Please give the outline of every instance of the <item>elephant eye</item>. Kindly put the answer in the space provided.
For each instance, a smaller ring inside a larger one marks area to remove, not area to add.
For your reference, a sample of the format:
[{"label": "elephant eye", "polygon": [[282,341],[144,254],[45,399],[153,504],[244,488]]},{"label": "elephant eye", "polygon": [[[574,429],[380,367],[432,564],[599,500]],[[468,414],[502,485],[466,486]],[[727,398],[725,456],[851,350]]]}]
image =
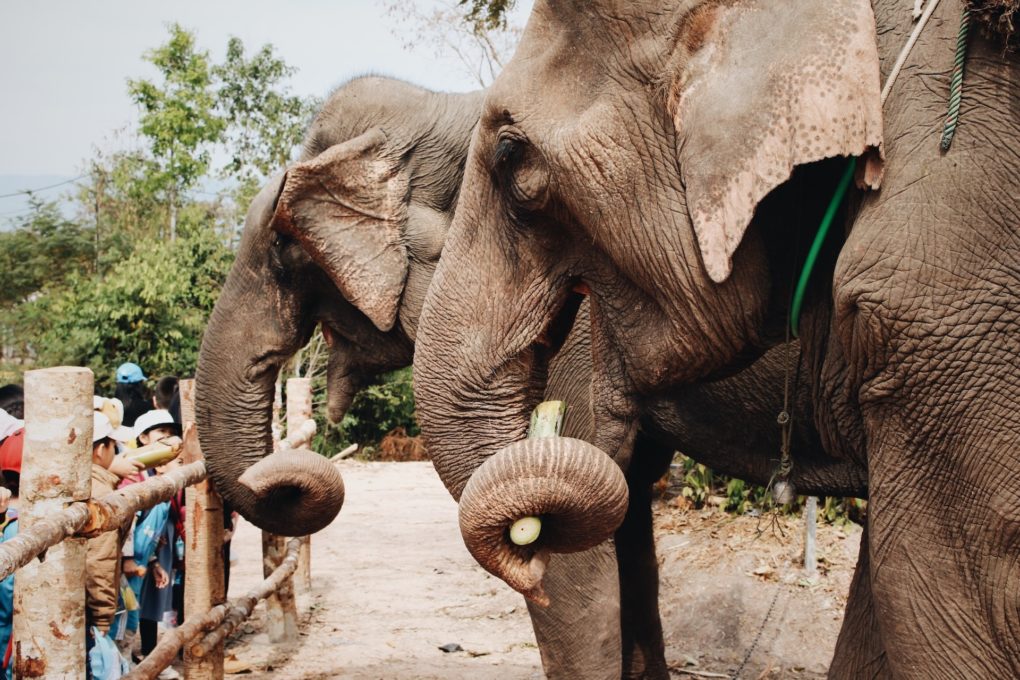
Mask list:
[{"label": "elephant eye", "polygon": [[500,184],[506,185],[512,178],[514,170],[524,155],[524,142],[517,138],[509,136],[501,136],[496,145],[493,163],[493,170]]},{"label": "elephant eye", "polygon": [[293,243],[293,238],[289,235],[274,231],[272,238],[272,246],[278,249],[283,248],[292,243]]},{"label": "elephant eye", "polygon": [[540,153],[517,133],[502,133],[498,139],[495,150],[492,169],[495,182],[507,200],[511,215],[518,221],[523,221],[528,213],[533,213],[544,206],[548,193],[549,177],[546,164]]}]

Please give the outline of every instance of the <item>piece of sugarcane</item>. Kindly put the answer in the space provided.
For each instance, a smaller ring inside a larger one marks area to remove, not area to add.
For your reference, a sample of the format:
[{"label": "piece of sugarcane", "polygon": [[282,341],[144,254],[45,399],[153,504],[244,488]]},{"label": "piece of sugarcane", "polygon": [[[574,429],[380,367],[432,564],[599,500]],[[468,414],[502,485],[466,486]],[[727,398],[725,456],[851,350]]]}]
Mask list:
[{"label": "piece of sugarcane", "polygon": [[[539,404],[532,413],[528,435],[528,439],[535,438],[556,437],[560,435],[566,406],[564,401],[547,401]],[[514,521],[509,530],[509,535],[512,542],[517,545],[524,546],[532,543],[540,537],[542,521],[540,517],[532,516],[526,516]]]},{"label": "piece of sugarcane", "polygon": [[175,459],[180,453],[182,449],[182,439],[173,435],[151,443],[127,453],[126,457],[130,460],[136,460],[142,463],[146,469],[163,465]]}]

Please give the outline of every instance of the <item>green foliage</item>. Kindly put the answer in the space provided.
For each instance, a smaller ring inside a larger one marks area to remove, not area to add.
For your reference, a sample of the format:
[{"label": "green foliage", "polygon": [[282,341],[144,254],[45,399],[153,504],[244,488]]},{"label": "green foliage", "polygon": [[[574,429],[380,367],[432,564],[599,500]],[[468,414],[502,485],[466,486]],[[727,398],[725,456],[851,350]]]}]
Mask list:
[{"label": "green foliage", "polygon": [[145,79],[129,80],[129,94],[141,110],[140,131],[148,139],[152,156],[145,173],[151,191],[163,198],[170,207],[170,234],[173,238],[175,217],[174,213],[179,197],[195,185],[208,170],[211,144],[219,140],[225,124],[215,111],[216,97],[213,88],[213,77],[207,51],[196,50],[194,36],[176,23],[169,26],[170,38],[167,43],[146,53],[145,58],[157,68],[162,79],[160,84]]},{"label": "green foliage", "polygon": [[44,201],[32,195],[30,199],[31,212],[19,220],[14,230],[0,233],[0,308],[7,309],[47,285],[59,285],[72,273],[79,273],[91,269],[94,257],[93,231],[64,218],[56,203]]},{"label": "green foliage", "polygon": [[[415,417],[411,366],[379,376],[378,381],[363,388],[355,398],[348,412],[339,424],[333,425],[325,422],[324,414],[316,416],[321,419],[319,432],[314,443],[315,450],[331,454],[353,443],[357,443],[364,447],[373,447],[389,432],[398,427],[403,427],[410,436],[416,436],[420,431]],[[317,393],[324,394],[324,390],[316,389]]]},{"label": "green foliage", "polygon": [[683,497],[689,500],[694,507],[703,507],[712,493],[713,483],[713,472],[705,466],[696,462],[692,459],[685,456],[679,456],[683,474],[682,483],[680,492]]},{"label": "green foliage", "polygon": [[844,526],[855,520],[860,521],[860,517],[864,514],[867,502],[863,499],[844,497],[824,497],[823,502],[819,509],[819,517],[826,523]]},{"label": "green foliage", "polygon": [[469,7],[467,18],[479,27],[490,29],[498,29],[505,28],[507,24],[507,15],[514,7],[516,0],[459,0],[460,4]]},{"label": "green foliage", "polygon": [[[144,56],[157,70],[156,78],[128,80],[128,92],[138,108],[143,147],[94,152],[73,195],[75,218],[66,219],[55,204],[34,201],[31,213],[0,236],[0,341],[3,352],[2,374],[10,378],[33,366],[67,363],[92,367],[102,388],[108,387],[115,366],[126,360],[138,361],[150,374],[193,374],[202,331],[233,257],[230,247],[236,236],[238,222],[226,198],[241,196],[243,212],[259,178],[285,165],[312,109],[311,101],[290,95],[285,84],[294,71],[275,55],[269,44],[247,59],[240,39],[231,39],[223,65],[214,65],[191,33],[173,23],[167,41]],[[192,194],[211,173],[212,152],[218,144],[229,150],[234,177],[239,183],[211,201],[197,200]]]},{"label": "green foliage", "polygon": [[[765,487],[749,484],[741,479],[715,474],[707,467],[682,454],[677,454],[670,475],[673,480],[670,486],[694,508],[699,509],[708,506],[719,506],[723,511],[735,514],[745,514],[753,511],[764,512],[772,509],[770,494]],[[845,525],[851,522],[853,517],[861,514],[866,502],[861,499],[824,497],[819,510],[819,518],[828,524]],[[807,497],[799,496],[793,503],[779,509],[783,512],[798,512]]]},{"label": "green foliage", "polygon": [[243,42],[238,38],[230,37],[224,63],[213,68],[213,74],[220,80],[217,95],[218,105],[227,124],[224,140],[231,157],[224,174],[235,176],[249,190],[263,179],[286,165],[295,146],[301,142],[305,129],[318,102],[289,94],[285,82],[296,70],[274,55],[272,45],[267,44],[249,58],[245,58]]},{"label": "green foliage", "polygon": [[232,262],[233,253],[210,231],[193,230],[174,242],[146,242],[138,244],[129,258],[110,268],[105,278],[73,277],[68,287],[55,289],[24,305],[21,312],[27,326],[38,325],[34,347],[41,365],[71,364],[90,367],[95,372],[97,384],[106,389],[112,388],[113,367],[126,360],[141,363],[150,375],[190,375],[194,373],[202,332]]}]

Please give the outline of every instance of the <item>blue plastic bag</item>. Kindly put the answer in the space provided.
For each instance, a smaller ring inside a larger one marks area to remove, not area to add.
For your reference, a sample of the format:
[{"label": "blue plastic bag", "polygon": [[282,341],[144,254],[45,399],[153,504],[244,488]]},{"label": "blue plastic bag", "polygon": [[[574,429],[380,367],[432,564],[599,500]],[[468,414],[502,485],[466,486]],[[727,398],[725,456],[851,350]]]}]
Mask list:
[{"label": "blue plastic bag", "polygon": [[129,670],[127,663],[120,654],[114,641],[96,627],[92,627],[91,631],[93,636],[94,643],[88,655],[88,660],[93,680],[117,680]]}]

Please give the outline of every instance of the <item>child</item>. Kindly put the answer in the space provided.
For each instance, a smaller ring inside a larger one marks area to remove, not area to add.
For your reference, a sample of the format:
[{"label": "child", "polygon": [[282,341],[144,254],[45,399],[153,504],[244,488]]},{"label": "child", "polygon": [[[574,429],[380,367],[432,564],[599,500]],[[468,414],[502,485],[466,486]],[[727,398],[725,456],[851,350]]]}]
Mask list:
[{"label": "child", "polygon": [[[139,591],[140,613],[139,629],[142,656],[148,655],[156,645],[158,625],[166,613],[172,610],[175,550],[183,517],[179,503],[170,502],[153,508],[138,519],[138,529],[147,535],[141,536],[136,532],[136,545],[135,562],[147,566],[144,579],[132,579],[136,585],[141,580]],[[147,412],[138,418],[135,427],[139,446],[143,446],[166,437],[174,435],[180,436],[182,430],[167,410],[159,409]],[[157,677],[162,678],[174,678],[180,676],[169,666]],[[162,474],[177,466],[176,460],[156,470]],[[139,551],[143,545],[151,545],[154,541],[155,547],[149,549],[150,554],[140,555]],[[161,521],[150,521],[158,517]]]},{"label": "child", "polygon": [[[109,630],[117,611],[120,591],[121,551],[131,523],[126,523],[117,530],[105,532],[88,540],[86,556],[86,612],[87,648],[90,652],[100,642],[107,650],[113,645],[112,641],[96,640],[97,636],[108,637]],[[93,497],[101,497],[115,490],[121,478],[110,470],[116,455],[116,441],[124,442],[130,439],[133,433],[125,427],[114,427],[107,416],[99,411],[93,411],[93,430],[91,492]],[[94,677],[103,677],[110,674],[96,654],[89,654],[90,670]],[[125,468],[133,471],[141,465],[122,459]],[[119,668],[113,676],[119,678]]]},{"label": "child", "polygon": [[[0,473],[3,479],[3,486],[0,490],[0,518],[2,522],[2,541],[7,541],[17,535],[18,526],[17,502],[18,498],[24,434],[23,421],[16,419],[0,408]],[[4,678],[11,678],[13,603],[14,574],[0,581],[0,661]]]}]

